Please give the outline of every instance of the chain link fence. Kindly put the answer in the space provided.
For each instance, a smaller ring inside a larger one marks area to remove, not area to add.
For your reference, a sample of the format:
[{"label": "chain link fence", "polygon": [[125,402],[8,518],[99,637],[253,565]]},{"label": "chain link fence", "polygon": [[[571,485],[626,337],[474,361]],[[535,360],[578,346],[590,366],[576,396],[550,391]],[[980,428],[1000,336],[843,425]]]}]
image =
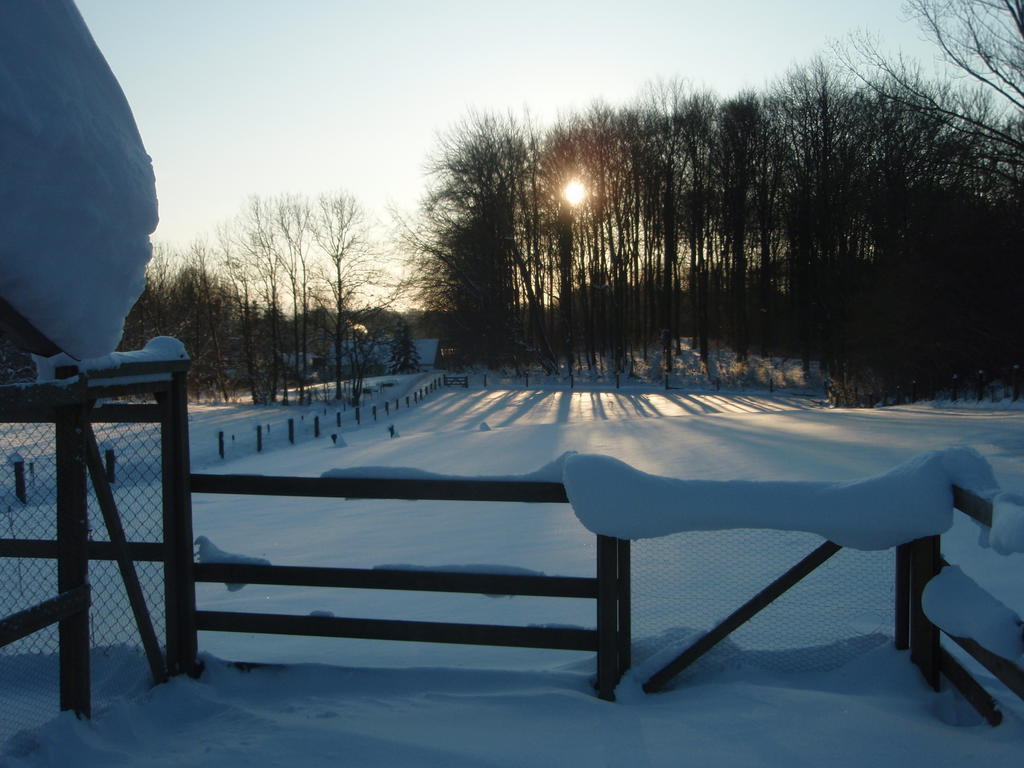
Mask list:
[{"label": "chain link fence", "polygon": [[[632,543],[632,621],[634,666],[646,678],[653,674],[822,543],[820,537],[805,533],[757,530],[735,530],[715,532],[690,532]],[[894,629],[894,556],[892,551],[864,552],[844,548],[732,634],[677,678],[676,683],[709,670],[748,666],[779,672],[819,672],[837,667],[892,639]]]},{"label": "chain link fence", "polygon": [[[56,541],[56,468],[53,424],[40,423],[0,423],[0,456],[5,459],[0,481],[0,535],[5,539]],[[115,698],[150,685],[148,668],[137,629],[116,561],[91,560],[89,566],[92,601],[90,624],[93,713],[101,712]],[[161,439],[160,423],[148,424],[95,424],[94,429],[125,531],[130,542],[161,542],[163,537]],[[29,738],[26,731],[53,718],[59,710],[59,660],[58,627],[54,625],[0,649],[0,754],[5,748],[17,751],[19,739]],[[24,610],[57,595],[57,563],[53,558],[0,557],[0,618]],[[137,562],[136,567],[157,636],[164,637],[163,563]],[[110,540],[90,484],[89,512],[90,540],[103,542]]]}]

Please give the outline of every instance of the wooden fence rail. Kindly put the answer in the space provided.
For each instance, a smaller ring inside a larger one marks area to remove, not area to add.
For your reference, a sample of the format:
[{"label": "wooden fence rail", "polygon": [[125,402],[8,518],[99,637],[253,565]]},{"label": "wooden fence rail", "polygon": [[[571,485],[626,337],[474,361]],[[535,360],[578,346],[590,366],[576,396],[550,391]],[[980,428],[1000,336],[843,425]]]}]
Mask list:
[{"label": "wooden fence rail", "polygon": [[[613,701],[615,686],[630,662],[629,542],[598,535],[596,578],[393,569],[364,569],[206,563],[193,564],[195,582],[254,583],[272,585],[401,590],[592,599],[596,601],[596,629],[532,627],[207,611],[195,611],[195,628],[200,630],[358,638],[597,651],[597,687],[600,698]],[[310,478],[262,476],[192,474],[192,493],[239,494],[272,496],[496,502],[568,503],[562,483],[472,479]]]}]

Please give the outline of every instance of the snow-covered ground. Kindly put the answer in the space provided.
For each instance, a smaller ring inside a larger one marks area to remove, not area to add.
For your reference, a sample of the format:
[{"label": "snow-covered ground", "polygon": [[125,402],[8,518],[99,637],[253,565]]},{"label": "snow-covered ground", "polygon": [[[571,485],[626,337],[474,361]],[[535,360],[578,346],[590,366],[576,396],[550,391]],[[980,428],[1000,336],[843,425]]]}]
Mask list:
[{"label": "snow-covered ground", "polygon": [[[208,669],[200,681],[176,680],[148,692],[140,685],[84,723],[66,715],[11,740],[0,764],[14,768],[74,765],[268,766],[273,765],[547,766],[562,763],[626,766],[727,765],[1018,765],[1024,741],[1024,704],[993,684],[1007,717],[995,730],[983,724],[952,692],[932,693],[904,653],[871,639],[888,630],[884,621],[835,616],[830,628],[847,652],[838,662],[801,667],[761,663],[766,655],[807,657],[798,639],[805,616],[797,606],[789,625],[760,647],[742,638],[686,673],[667,693],[645,696],[639,688],[657,660],[642,658],[618,688],[616,703],[598,701],[590,687],[594,659],[587,653],[201,633]],[[198,405],[191,413],[194,464],[203,471],[305,475],[358,466],[407,467],[445,474],[507,475],[531,472],[568,451],[613,456],[645,472],[682,479],[844,482],[882,473],[924,451],[967,444],[988,459],[1002,488],[1024,493],[1024,412],[919,406],[853,411],[824,409],[805,397],[679,393],[469,389],[436,392],[424,403],[359,427],[344,418],[338,446],[333,408],[318,413],[326,425],[319,441],[305,431],[295,447],[279,437],[284,410]],[[195,496],[195,532],[223,551],[283,564],[367,567],[379,565],[500,567],[568,575],[593,574],[593,538],[565,505],[471,504]],[[275,588],[198,585],[203,608],[476,622],[593,625],[593,606],[587,601]],[[1024,555],[1002,556],[978,547],[976,525],[961,516],[943,542],[946,556],[1018,615],[1024,613]],[[712,560],[665,565],[687,577],[661,585],[727,612],[740,602],[766,583],[756,562],[726,567]],[[747,531],[703,536],[739,536],[755,553],[768,536],[786,568],[821,540],[811,535]],[[819,615],[837,580],[859,579],[867,600],[889,609],[890,595],[854,565],[830,572],[815,588]],[[217,431],[246,436],[273,417],[272,438],[263,454],[240,450],[223,463],[215,454]],[[665,630],[663,653],[681,650],[680,640],[721,617],[713,613]],[[221,663],[224,658],[289,664],[244,672]],[[688,557],[714,552],[713,538]],[[646,550],[636,545],[634,566]]]}]

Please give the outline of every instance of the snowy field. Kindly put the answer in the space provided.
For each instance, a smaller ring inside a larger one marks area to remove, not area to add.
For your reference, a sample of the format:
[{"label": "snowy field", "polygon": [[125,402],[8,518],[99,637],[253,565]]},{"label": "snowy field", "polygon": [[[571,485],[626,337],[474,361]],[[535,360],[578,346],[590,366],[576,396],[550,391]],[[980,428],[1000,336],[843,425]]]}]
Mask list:
[{"label": "snowy field", "polygon": [[[1005,721],[993,730],[951,692],[931,693],[910,661],[889,642],[887,577],[872,579],[875,566],[852,565],[817,583],[817,606],[830,604],[830,589],[853,573],[866,600],[855,615],[836,616],[829,629],[847,652],[820,666],[761,662],[807,658],[800,606],[765,640],[750,632],[686,673],[665,693],[646,696],[639,689],[655,662],[642,660],[619,686],[615,703],[601,702],[592,692],[593,656],[587,653],[201,633],[207,669],[201,680],[177,680],[148,692],[141,684],[84,723],[66,714],[11,741],[0,757],[3,767],[80,766],[538,766],[588,764],[619,766],[1019,765],[1024,739],[1024,705],[982,673],[977,675],[1004,704]],[[1002,488],[1024,492],[1024,411],[919,406],[851,411],[825,409],[811,398],[780,395],[477,389],[440,391],[413,409],[404,409],[405,380],[392,391],[404,408],[375,424],[335,426],[334,410],[258,409],[236,406],[194,406],[190,415],[195,470],[313,476],[335,467],[406,467],[465,476],[528,473],[570,451],[612,455],[644,471],[678,478],[849,481],[883,472],[921,452],[956,445],[971,445],[990,461]],[[502,567],[563,575],[593,575],[593,539],[566,505],[470,504],[195,496],[195,532],[221,549],[285,565]],[[588,601],[323,590],[199,584],[200,608],[431,620],[593,626],[593,606]],[[698,621],[655,627],[670,652],[768,582],[753,559],[739,567],[723,562],[671,563],[663,586],[714,606]],[[1024,615],[1024,555],[1003,557],[978,547],[975,524],[961,518],[944,538],[945,554],[1010,607]],[[767,536],[784,569],[821,541],[810,535],[748,532],[721,534],[754,554]],[[295,447],[287,445],[281,424],[291,414],[305,426]],[[264,454],[248,447],[257,423],[272,426]],[[216,432],[235,435],[234,452],[223,462],[216,455]],[[223,663],[226,659],[288,664],[242,672]],[[306,424],[319,413],[324,436],[313,440]]]}]

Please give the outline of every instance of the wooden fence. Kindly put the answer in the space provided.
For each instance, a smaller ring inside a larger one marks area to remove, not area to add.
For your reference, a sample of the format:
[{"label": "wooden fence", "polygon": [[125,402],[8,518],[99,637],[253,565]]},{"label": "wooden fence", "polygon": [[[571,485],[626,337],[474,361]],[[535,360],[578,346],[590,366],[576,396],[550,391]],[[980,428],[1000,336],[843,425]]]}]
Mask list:
[{"label": "wooden fence", "polygon": [[[912,662],[920,669],[929,685],[938,691],[941,684],[940,676],[945,676],[991,725],[997,725],[1003,719],[995,700],[941,644],[942,630],[929,620],[922,607],[922,596],[926,584],[948,565],[941,553],[941,536],[931,536],[897,547],[896,574],[896,627],[895,640],[897,648],[910,650]],[[983,647],[972,638],[948,636],[955,643],[1024,701],[1024,672],[1015,661],[1003,658]],[[993,511],[991,502],[959,487],[953,487],[955,508],[987,527],[991,527]]]},{"label": "wooden fence", "polygon": [[[941,536],[930,536],[896,547],[894,643],[899,650],[910,650],[912,663],[918,666],[927,681],[937,692],[941,687],[940,675],[944,675],[991,725],[998,725],[1002,718],[995,701],[970,674],[940,643],[941,630],[928,619],[922,607],[922,595],[927,584],[948,564],[941,556]],[[642,689],[649,693],[660,691],[673,678],[811,573],[840,550],[842,546],[830,541],[826,541],[693,643],[646,681]],[[1015,662],[992,653],[970,638],[950,638],[1017,695],[1024,700],[1024,671]],[[966,490],[953,486],[954,507],[987,527],[992,524],[992,503]]]},{"label": "wooden fence", "polygon": [[[195,611],[195,627],[200,630],[394,640],[591,651],[597,654],[597,692],[602,699],[614,700],[614,687],[630,663],[629,542],[598,535],[596,551],[596,578],[440,572],[394,569],[364,569],[206,563],[194,564],[195,581],[274,585],[470,593],[594,599],[596,603],[596,629],[534,627],[208,611]],[[192,493],[247,494],[266,496],[540,503],[568,503],[562,483],[457,479],[313,478],[195,474],[191,476]]]},{"label": "wooden fence", "polygon": [[[60,647],[60,708],[88,716],[91,708],[89,610],[90,602],[89,560],[116,560],[154,682],[161,682],[170,673],[196,673],[195,630],[190,626],[195,598],[191,569],[192,555],[186,386],[187,361],[167,362],[130,362],[113,369],[79,374],[77,370],[65,371],[67,381],[22,387],[0,387],[0,423],[53,423],[56,460],[56,540],[0,538],[0,557],[53,559],[57,564],[57,596],[0,620],[0,647],[57,623]],[[96,423],[157,423],[161,425],[163,543],[127,542],[92,425]],[[134,566],[138,560],[164,563],[165,659]],[[90,479],[110,540],[102,542],[89,541],[88,502]],[[97,406],[97,401],[153,396],[156,403],[111,403]]]}]

